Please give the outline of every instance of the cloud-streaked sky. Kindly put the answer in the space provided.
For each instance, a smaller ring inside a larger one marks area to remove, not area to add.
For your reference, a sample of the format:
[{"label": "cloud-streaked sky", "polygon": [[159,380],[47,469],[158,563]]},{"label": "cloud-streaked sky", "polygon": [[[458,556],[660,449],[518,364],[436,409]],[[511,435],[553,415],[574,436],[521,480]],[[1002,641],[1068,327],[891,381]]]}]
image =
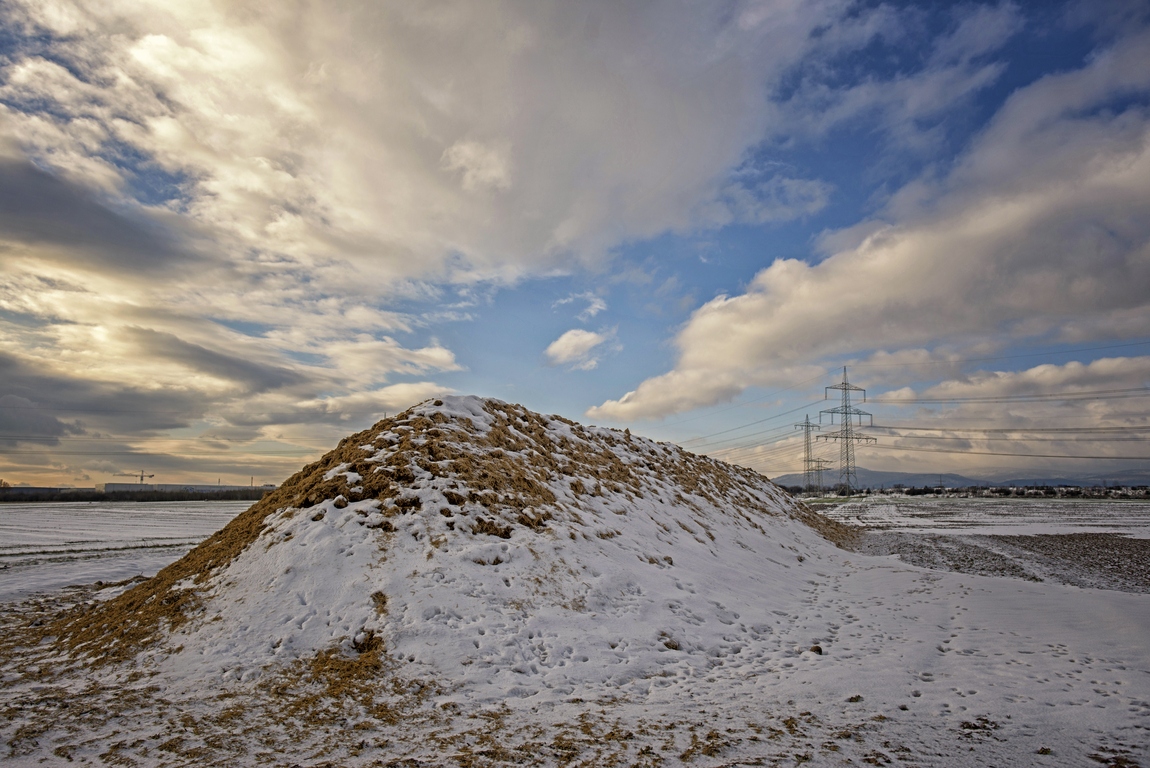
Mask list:
[{"label": "cloud-streaked sky", "polygon": [[[1149,457],[1145,390],[1150,384],[1150,10],[1138,0],[927,4],[814,0],[636,3],[554,0],[407,3],[9,0],[0,12],[0,476],[14,483],[90,485],[141,468],[166,481],[277,482],[346,433],[439,392],[476,393],[651,435],[749,464],[772,476],[802,468],[797,437],[778,442],[849,365],[852,382],[867,387],[877,424],[916,427],[859,452],[860,466],[913,471],[1146,470],[1150,461],[988,456],[992,453]],[[1003,442],[987,429],[1069,427],[1109,428],[1104,434],[1035,432]]]}]

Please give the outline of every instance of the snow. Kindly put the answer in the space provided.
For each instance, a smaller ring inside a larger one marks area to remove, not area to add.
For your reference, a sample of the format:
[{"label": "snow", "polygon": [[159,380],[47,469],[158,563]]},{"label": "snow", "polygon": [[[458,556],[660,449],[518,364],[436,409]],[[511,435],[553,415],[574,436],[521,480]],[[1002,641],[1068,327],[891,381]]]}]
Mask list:
[{"label": "snow", "polygon": [[[611,494],[581,501],[578,514],[554,520],[544,536],[519,526],[507,540],[450,529],[449,524],[469,510],[451,505],[443,493],[451,480],[425,476],[410,484],[408,495],[418,496],[424,513],[391,517],[394,533],[373,533],[369,516],[380,504],[372,499],[337,509],[333,499],[304,510],[281,510],[257,542],[214,579],[206,613],[171,639],[185,650],[164,660],[162,669],[174,680],[253,678],[273,659],[313,652],[365,632],[379,632],[392,655],[405,659],[412,670],[457,681],[461,699],[486,704],[504,701],[509,693],[538,701],[561,701],[582,687],[607,681],[645,692],[669,675],[698,675],[746,649],[752,626],[769,627],[781,622],[762,603],[763,591],[797,591],[824,546],[811,530],[780,517],[776,536],[765,536],[752,521],[697,502],[701,511],[680,514],[675,527],[667,509],[677,489],[653,480],[659,492],[628,501]],[[489,430],[492,417],[471,398],[444,398],[444,412]],[[394,449],[401,430],[379,434],[372,462],[382,463]],[[625,461],[638,464],[655,445],[636,438],[634,448],[614,448]],[[757,494],[780,513],[785,507],[782,493],[763,480]],[[557,478],[549,488],[560,499],[575,504],[567,478]],[[567,424],[553,419],[547,428],[557,436],[583,443]],[[376,591],[389,596],[388,614],[380,617],[368,597]],[[323,475],[326,480],[349,472],[343,462]],[[714,597],[725,585],[738,585],[722,602]],[[678,653],[669,652],[667,641],[680,645]],[[376,562],[385,549],[386,568]],[[721,537],[706,530],[726,528]],[[800,553],[812,560],[803,568]]]},{"label": "snow", "polygon": [[[187,679],[193,687],[213,678],[246,680],[258,676],[261,666],[282,657],[294,658],[301,653],[335,645],[363,630],[367,614],[354,608],[370,604],[371,584],[369,576],[380,551],[374,536],[365,534],[379,502],[371,500],[336,509],[332,500],[294,514],[283,514],[271,524],[257,545],[249,548],[217,579],[209,598],[209,609],[196,632],[182,632],[175,640],[186,645],[183,653],[166,657],[165,664],[174,682]],[[227,599],[210,599],[226,593]]]},{"label": "snow", "polygon": [[150,575],[181,556],[248,506],[250,502],[178,502],[6,503],[0,507],[0,603],[73,584],[87,584],[99,581],[117,581],[140,575]]},{"label": "snow", "polygon": [[337,477],[341,476],[345,477],[348,485],[353,485],[362,480],[362,476],[354,471],[348,471],[349,463],[343,463],[325,473],[323,477],[324,480],[331,480]]},{"label": "snow", "polygon": [[1050,500],[918,499],[894,496],[865,498],[824,507],[825,515],[853,524],[865,532],[854,548],[871,555],[897,555],[902,561],[923,567],[983,575],[996,575],[1084,587],[1150,593],[1150,503],[1143,501]]},{"label": "snow", "polygon": [[921,534],[942,534],[958,532],[971,535],[1046,535],[1084,532],[1115,533],[1141,538],[1150,538],[1150,502],[1138,500],[1103,500],[946,498],[894,496],[872,496],[822,508],[827,517],[857,526],[871,529],[912,531]]},{"label": "snow", "polygon": [[[224,762],[472,764],[604,764],[812,764],[1029,765],[1135,764],[1150,757],[1150,595],[933,570],[839,549],[795,518],[795,503],[766,480],[736,473],[728,491],[689,490],[673,481],[669,463],[683,457],[675,447],[545,417],[547,438],[567,446],[550,454],[563,469],[545,474],[554,502],[527,505],[521,512],[542,525],[512,524],[467,496],[458,476],[414,463],[401,496],[385,500],[338,497],[275,511],[254,542],[204,584],[203,610],[137,659],[135,668],[164,693],[150,717],[119,715],[85,727],[85,742],[46,704],[2,725],[13,765],[33,764],[56,749],[94,758],[112,741],[138,744],[131,758],[141,765],[185,764],[200,747]],[[330,649],[353,661],[371,637],[383,640],[390,676],[376,688],[402,718],[365,705],[329,705],[311,720],[284,720],[281,694],[289,670]],[[977,529],[1000,514],[990,507],[919,507],[900,503],[841,506],[834,513],[864,523],[954,531],[961,517]],[[438,428],[473,448],[498,425],[504,403],[447,396],[414,409],[410,417],[441,415]],[[357,483],[390,465],[410,425],[394,423],[361,445],[366,471],[341,461],[322,476]],[[115,668],[86,670],[58,683],[113,706],[131,674]],[[1029,507],[1009,525],[1045,531],[1069,525],[1095,530],[1103,509],[1075,507],[1074,521]],[[587,468],[607,451],[628,466],[636,484],[603,480]],[[528,447],[497,455],[537,462],[526,417],[508,429]],[[4,697],[27,697],[36,683],[23,672],[10,678]],[[1126,517],[1106,519],[1127,533],[1144,529],[1137,508],[1124,508]],[[251,705],[226,719],[219,711],[238,700]],[[702,478],[713,464],[693,464]]]}]

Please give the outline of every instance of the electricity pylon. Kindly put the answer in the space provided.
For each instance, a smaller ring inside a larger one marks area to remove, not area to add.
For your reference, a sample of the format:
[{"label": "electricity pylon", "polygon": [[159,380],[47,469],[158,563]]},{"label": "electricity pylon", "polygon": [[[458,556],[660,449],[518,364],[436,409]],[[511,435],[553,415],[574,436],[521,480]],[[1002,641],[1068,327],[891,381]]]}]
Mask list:
[{"label": "electricity pylon", "polygon": [[[820,430],[821,426],[810,422],[809,415],[806,415],[803,423],[795,424],[795,429],[802,429],[804,432],[804,491],[811,491],[814,486],[815,463],[816,461],[812,456],[811,432],[814,430]],[[821,488],[821,481],[819,485]]]},{"label": "electricity pylon", "polygon": [[824,398],[828,398],[827,390],[833,389],[841,391],[841,406],[820,411],[820,424],[823,414],[829,414],[833,425],[835,414],[839,415],[840,427],[837,432],[817,436],[817,439],[838,440],[840,445],[840,484],[849,496],[853,487],[857,486],[854,447],[855,443],[878,442],[875,438],[855,433],[854,417],[858,417],[861,428],[863,415],[870,418],[873,425],[873,418],[871,414],[852,406],[850,400],[850,391],[863,392],[863,402],[865,402],[865,390],[849,384],[845,365],[842,383],[824,388]]},{"label": "electricity pylon", "polygon": [[817,481],[817,489],[820,497],[824,495],[823,474],[823,470],[833,463],[828,459],[817,457],[813,459],[813,468]]}]

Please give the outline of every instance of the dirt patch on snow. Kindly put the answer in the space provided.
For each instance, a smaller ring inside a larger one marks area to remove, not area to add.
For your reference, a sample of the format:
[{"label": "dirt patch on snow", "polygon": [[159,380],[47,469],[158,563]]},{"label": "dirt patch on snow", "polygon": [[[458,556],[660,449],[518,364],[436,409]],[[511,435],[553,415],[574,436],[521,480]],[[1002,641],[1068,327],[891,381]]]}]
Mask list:
[{"label": "dirt patch on snow", "polygon": [[791,512],[792,517],[802,522],[842,549],[854,550],[862,539],[863,533],[861,529],[833,520],[801,503],[796,503],[796,509]]},{"label": "dirt patch on snow", "polygon": [[1080,587],[1110,589],[1136,593],[1150,593],[1150,540],[1109,533],[1089,533],[1018,535],[921,534],[904,532],[858,532],[851,546],[855,551],[873,555],[897,555],[904,561],[920,567],[989,576],[999,576],[1038,581],[1048,581]]},{"label": "dirt patch on snow", "polygon": [[1044,534],[1028,536],[1012,535],[992,535],[986,539],[1029,557],[1032,561],[1034,569],[1047,579],[1077,586],[1110,588],[1124,591],[1150,593],[1150,540],[1109,533],[1073,533],[1069,534]]}]

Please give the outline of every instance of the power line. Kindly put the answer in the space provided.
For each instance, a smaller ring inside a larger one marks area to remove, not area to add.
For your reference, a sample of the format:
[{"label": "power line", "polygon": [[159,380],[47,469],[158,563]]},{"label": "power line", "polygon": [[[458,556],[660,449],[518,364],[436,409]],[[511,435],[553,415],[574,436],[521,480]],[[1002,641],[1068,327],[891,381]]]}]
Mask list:
[{"label": "power line", "polygon": [[982,403],[1042,401],[1048,400],[1059,401],[1087,399],[1122,399],[1150,395],[1150,386],[1133,388],[1055,393],[1042,393],[1011,395],[994,395],[965,397],[935,398],[875,399],[871,402],[894,405],[929,403],[975,402]]},{"label": "power line", "polygon": [[[968,427],[901,427],[889,424],[875,424],[872,429],[911,431],[992,432],[1082,432],[1139,431],[1150,431],[1150,424],[1143,427],[1136,425],[1122,425],[1122,427],[1078,427],[1056,428],[1002,428],[988,429]],[[759,423],[793,413],[811,405],[807,404],[753,423]],[[780,431],[775,428],[729,439],[734,440],[741,440],[755,436]],[[751,445],[723,448],[723,451],[733,451],[743,447],[754,447]],[[735,428],[723,431],[732,431],[749,427],[754,424],[744,424],[742,428]],[[731,440],[720,440],[713,445],[719,445]],[[1129,414],[1133,416],[1142,414]]]},{"label": "power line", "polygon": [[795,435],[790,431],[781,431],[786,428],[775,428],[763,432],[767,434],[774,433],[778,435],[772,439],[755,441],[745,444],[721,448],[707,454],[719,457],[726,461],[733,461],[745,456],[753,455],[756,459],[764,457],[769,458],[782,455],[786,455],[799,449],[793,442]]},{"label": "power line", "polygon": [[827,374],[821,371],[819,374],[808,379],[789,386],[782,389],[776,390],[756,398],[732,405],[722,409],[675,421],[666,423],[665,426],[673,426],[706,417],[712,417],[717,414],[744,407],[769,398],[778,395],[822,378]]},{"label": "power line", "polygon": [[[1150,340],[1128,343],[1077,348],[1052,352],[1048,351],[1007,355],[932,361],[921,361],[902,363],[853,363],[855,368],[884,368],[907,367],[930,365],[951,365],[960,363],[983,362],[1041,357],[1048,357],[1054,355],[1070,355],[1082,352],[1097,351],[1144,346],[1150,345]],[[665,426],[673,426],[747,406],[820,379],[830,372],[827,370],[815,376],[785,388],[777,390],[756,398],[715,411],[667,423]]]},{"label": "power line", "polygon": [[908,439],[931,440],[978,440],[986,442],[1049,442],[1053,443],[1070,442],[1108,443],[1119,442],[1150,442],[1150,437],[1098,437],[1094,438],[1054,437],[1021,438],[1001,437],[974,437],[952,436],[908,435],[893,435],[892,437],[901,440]]},{"label": "power line", "polygon": [[714,455],[714,458],[729,462],[737,462],[747,460],[763,461],[784,458],[791,460],[801,456],[801,449],[794,445],[783,445],[763,450],[757,450],[759,446],[744,449],[736,453],[721,455]]},{"label": "power line", "polygon": [[[789,435],[772,442],[780,444],[773,448],[756,454],[754,449],[773,444],[767,443],[728,449],[717,452],[724,461],[737,462],[741,460],[750,460],[757,463],[770,461],[775,458],[790,454],[797,450],[797,446],[787,443]],[[993,452],[953,449],[933,449],[886,445],[877,447],[888,450],[902,450],[912,452],[926,452],[958,454],[990,455],[1041,458],[1144,460],[1146,457],[1124,456],[1090,456],[1041,454],[1008,452]],[[1041,431],[1058,433],[1062,429],[1072,432],[1084,430],[1146,430],[1146,427],[1052,428]],[[967,439],[971,438],[910,435],[894,435],[900,439]],[[1048,439],[1033,439],[1028,442],[1097,442],[1092,440],[1071,440],[1052,438]],[[897,429],[928,431],[936,431],[947,429],[936,427],[901,427]],[[1020,431],[1015,429],[989,429],[978,431],[995,434]],[[1110,442],[1141,442],[1141,438],[1111,438]],[[1027,442],[1026,438],[989,438],[1004,442]],[[892,429],[885,426],[876,426],[875,429]],[[954,431],[976,431],[970,429]]]},{"label": "power line", "polygon": [[1028,454],[1004,452],[996,452],[917,448],[888,445],[876,445],[870,447],[886,450],[897,450],[901,451],[977,455],[1002,456],[1029,458],[1071,459],[1124,460],[1150,461],[1150,456],[1108,456],[1098,455]]},{"label": "power line", "polygon": [[[1137,342],[1077,348],[1052,352],[1048,351],[1007,355],[932,361],[922,361],[903,363],[854,363],[855,368],[884,368],[907,367],[930,365],[949,365],[974,362],[986,362],[1002,360],[1022,359],[1036,357],[1048,357],[1052,355],[1070,355],[1082,352],[1097,351],[1144,346],[1150,345],[1150,340]],[[741,408],[783,393],[817,380],[828,374],[829,370],[785,388],[777,390],[756,398],[718,410],[666,423],[666,426],[673,426],[706,417],[712,417],[718,414]]]},{"label": "power line", "polygon": [[777,450],[760,453],[756,453],[752,450],[735,455],[720,456],[716,457],[723,461],[730,463],[773,463],[780,460],[790,461],[802,461],[801,449],[796,446],[784,446],[784,450]]},{"label": "power line", "polygon": [[793,438],[792,433],[786,433],[771,440],[760,441],[745,445],[737,446],[733,446],[715,451],[714,455],[730,456],[732,454],[740,454],[748,451],[752,451],[774,445],[776,447],[768,450],[772,452],[785,452],[793,449],[795,447],[789,443]]},{"label": "power line", "polygon": [[[1150,388],[1143,387],[1068,393],[1045,393],[1029,395],[1007,396],[998,396],[983,398],[923,398],[896,400],[872,400],[872,402],[895,405],[935,402],[991,402],[1060,401],[1084,399],[1123,399],[1117,395],[1134,396],[1142,396],[1150,393]],[[816,401],[774,415],[769,417],[680,442],[682,446],[712,437],[737,431],[791,414],[813,406]],[[714,446],[734,440],[742,440],[758,434],[768,433],[774,430],[764,431],[722,440],[700,449],[708,450]],[[1109,394],[1115,397],[1101,398],[1094,397],[1100,394]],[[889,429],[886,426],[876,428]],[[915,429],[932,429],[923,427]]]},{"label": "power line", "polygon": [[[765,422],[774,420],[782,417],[813,406],[821,401],[816,401],[761,419],[742,425],[706,435],[694,437],[679,443],[683,445],[716,436],[736,431]],[[744,439],[742,438],[731,438],[734,439]],[[721,443],[726,441],[717,441]]]},{"label": "power line", "polygon": [[[706,451],[712,451],[715,447],[725,443],[746,440],[756,436],[781,433],[788,437],[792,434],[787,429],[788,425],[771,428],[741,436],[719,441],[706,446],[700,446],[695,450]],[[756,441],[743,445],[736,445],[718,449],[718,451],[732,450],[764,442],[774,442],[772,441]]]},{"label": "power line", "polygon": [[954,427],[926,427],[883,425],[873,425],[872,429],[908,431],[936,431],[959,432],[998,433],[1077,433],[1141,431],[1150,431],[1150,425],[1142,426],[1081,427],[1037,428],[1022,427],[1012,428],[976,428]]},{"label": "power line", "polygon": [[[1131,425],[1072,427],[936,427],[881,425],[872,424],[872,428],[887,431],[897,439],[944,440],[981,440],[995,442],[1059,443],[1064,442],[1146,442],[1148,437],[1119,435],[1150,431],[1150,425]],[[1120,399],[1150,395],[1150,386],[1124,388],[950,398],[922,398],[871,401],[897,405],[934,402],[946,403],[975,402],[1058,402],[1078,400]],[[759,465],[784,456],[795,456],[798,449],[789,435],[714,450],[716,446],[727,442],[744,441],[757,435],[778,434],[778,427],[719,441],[704,448],[726,461],[748,461]],[[845,367],[843,383],[826,389],[840,389],[844,395],[844,405],[821,412],[840,416],[840,430],[835,434],[819,435],[816,439],[840,441],[840,456],[840,479],[844,474],[848,490],[854,479],[854,443],[874,440],[856,434],[853,419],[871,415],[849,405],[849,391],[864,391],[848,384]],[[1145,457],[1121,456],[1080,456],[1007,452],[916,448],[900,446],[881,446],[887,450],[1039,458],[1145,460]],[[687,443],[734,432],[781,417],[810,406],[809,404],[776,415],[693,439]],[[806,445],[810,432],[804,431],[803,462],[804,479],[809,487],[814,461],[825,462],[814,458]],[[951,433],[940,435],[903,435],[904,431]],[[1027,435],[1050,435],[1054,437],[1027,437]],[[987,437],[967,437],[962,433]],[[1139,413],[1130,417],[1145,416]],[[1098,438],[1085,437],[1096,434]]]}]

